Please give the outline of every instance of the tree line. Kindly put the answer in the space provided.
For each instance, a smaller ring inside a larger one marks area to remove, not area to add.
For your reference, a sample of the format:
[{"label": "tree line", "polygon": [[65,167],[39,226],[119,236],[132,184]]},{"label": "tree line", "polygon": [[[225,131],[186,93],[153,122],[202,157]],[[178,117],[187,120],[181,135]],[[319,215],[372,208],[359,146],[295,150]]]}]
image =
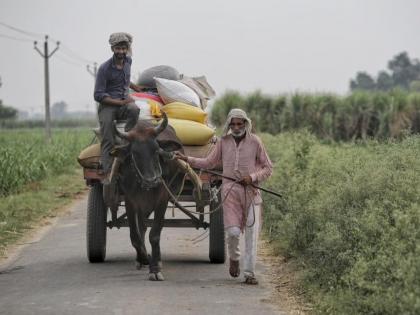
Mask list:
[{"label": "tree line", "polygon": [[12,107],[4,105],[2,102],[2,100],[0,100],[0,120],[12,120],[17,118],[18,110]]},{"label": "tree line", "polygon": [[389,91],[396,88],[409,91],[415,91],[420,92],[420,61],[417,59],[411,59],[407,52],[401,52],[388,61],[387,70],[382,70],[378,72],[376,78],[365,71],[358,71],[354,79],[350,80],[350,90],[353,91],[359,90],[374,91]]}]

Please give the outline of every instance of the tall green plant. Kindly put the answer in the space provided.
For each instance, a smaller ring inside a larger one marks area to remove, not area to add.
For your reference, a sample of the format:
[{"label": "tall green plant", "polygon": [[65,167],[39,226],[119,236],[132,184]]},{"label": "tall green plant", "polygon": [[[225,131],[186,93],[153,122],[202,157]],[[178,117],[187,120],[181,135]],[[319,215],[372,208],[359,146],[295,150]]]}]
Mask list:
[{"label": "tall green plant", "polygon": [[43,130],[39,129],[38,130],[4,131],[0,135],[0,196],[4,196],[22,189],[25,184],[40,180],[49,175],[56,175],[66,171],[67,169],[77,167],[77,157],[83,147],[87,145],[92,137],[88,129],[76,129],[72,130],[60,129],[54,131],[52,142],[46,145]]},{"label": "tall green plant", "polygon": [[274,162],[274,174],[267,184],[271,189],[283,192],[283,200],[265,195],[265,231],[272,241],[287,257],[296,259],[304,268],[305,284],[314,295],[317,313],[325,314],[420,314],[420,308],[420,193],[420,183],[417,178],[420,171],[420,136],[411,136],[400,142],[371,142],[323,145],[312,135],[306,132],[278,134],[278,136],[261,135]]},{"label": "tall green plant", "polygon": [[258,131],[276,134],[281,132],[307,129],[322,139],[340,141],[346,141],[358,139],[381,139],[402,137],[406,132],[418,133],[420,129],[420,93],[410,93],[399,90],[394,90],[389,92],[358,92],[343,97],[330,94],[318,94],[296,93],[292,95],[284,95],[270,96],[258,91],[245,95],[230,91],[220,97],[216,102],[211,113],[211,119],[218,127],[223,124],[230,109],[236,107],[244,109],[254,122],[255,127]]}]

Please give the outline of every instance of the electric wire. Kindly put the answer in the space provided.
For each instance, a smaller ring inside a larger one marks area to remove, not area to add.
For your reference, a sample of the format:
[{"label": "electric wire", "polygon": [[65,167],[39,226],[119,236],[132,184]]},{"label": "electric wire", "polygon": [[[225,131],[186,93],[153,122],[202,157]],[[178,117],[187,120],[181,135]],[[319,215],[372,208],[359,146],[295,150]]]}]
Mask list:
[{"label": "electric wire", "polygon": [[79,63],[77,63],[73,61],[69,60],[62,56],[58,55],[54,56],[61,61],[73,66],[80,68],[81,67],[85,67],[85,64]]},{"label": "electric wire", "polygon": [[[20,38],[8,35],[9,34],[0,34],[0,37],[18,41],[33,42],[39,40],[39,38],[45,38],[45,35],[25,30],[11,25],[0,21],[0,25],[16,32],[30,36],[36,38],[28,39]],[[60,41],[60,52],[69,58],[74,60],[71,61],[81,63],[81,62],[90,64],[95,64],[96,62],[92,60],[83,57],[79,54],[66,45]],[[59,41],[50,36],[47,38],[58,43]],[[67,60],[68,64],[71,62]]]},{"label": "electric wire", "polygon": [[62,48],[62,53],[66,54],[67,56],[71,58],[76,59],[85,63],[89,63],[91,64],[95,63],[95,61],[85,58],[75,52],[66,45],[62,43],[60,43],[60,47]]},{"label": "electric wire", "polygon": [[5,23],[0,21],[0,25],[4,26],[5,27],[15,31],[26,35],[33,36],[38,38],[39,37],[43,38],[44,36],[43,34],[27,31],[16,27]]},{"label": "electric wire", "polygon": [[34,41],[30,39],[20,38],[16,37],[5,34],[0,33],[0,37],[17,41],[28,42],[32,42]]}]

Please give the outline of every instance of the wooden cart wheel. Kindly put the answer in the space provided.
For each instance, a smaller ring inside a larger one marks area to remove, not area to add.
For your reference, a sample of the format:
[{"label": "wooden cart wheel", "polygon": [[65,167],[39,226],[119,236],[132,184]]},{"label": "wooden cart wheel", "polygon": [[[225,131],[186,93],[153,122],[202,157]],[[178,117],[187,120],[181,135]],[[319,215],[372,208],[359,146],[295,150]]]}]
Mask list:
[{"label": "wooden cart wheel", "polygon": [[[221,207],[218,211],[210,214],[209,241],[209,257],[211,263],[224,263],[226,258],[225,239],[224,225],[223,218],[223,208]],[[217,209],[222,202],[220,190],[218,196],[218,200],[210,202],[210,211]]]},{"label": "wooden cart wheel", "polygon": [[106,238],[107,228],[106,224],[107,214],[107,208],[105,205],[103,198],[103,191],[102,184],[96,182],[91,188],[89,193],[87,209],[87,227],[86,231],[87,251],[88,260],[92,263],[102,262],[105,260],[106,252]]}]

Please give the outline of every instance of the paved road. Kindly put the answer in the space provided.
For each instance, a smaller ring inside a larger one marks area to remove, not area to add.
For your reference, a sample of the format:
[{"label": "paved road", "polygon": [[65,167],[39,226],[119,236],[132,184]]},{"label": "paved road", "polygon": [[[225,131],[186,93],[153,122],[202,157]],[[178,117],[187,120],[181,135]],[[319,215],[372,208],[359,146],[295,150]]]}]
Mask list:
[{"label": "paved road", "polygon": [[[226,265],[210,264],[208,260],[208,239],[195,245],[191,240],[201,234],[203,230],[172,228],[165,228],[161,238],[164,282],[153,282],[148,280],[148,269],[136,270],[134,262],[134,250],[131,246],[127,228],[108,230],[107,258],[105,263],[95,264],[88,263],[85,251],[85,220],[86,198],[75,204],[68,213],[61,217],[47,233],[22,250],[19,255],[6,265],[0,266],[0,314],[7,314],[136,314],[204,314],[256,314],[260,315],[281,314],[274,306],[264,301],[270,297],[271,289],[267,282],[262,281],[259,286],[251,286],[243,284],[241,279],[229,279]],[[267,272],[267,267],[259,263],[258,272],[263,273]]]}]

